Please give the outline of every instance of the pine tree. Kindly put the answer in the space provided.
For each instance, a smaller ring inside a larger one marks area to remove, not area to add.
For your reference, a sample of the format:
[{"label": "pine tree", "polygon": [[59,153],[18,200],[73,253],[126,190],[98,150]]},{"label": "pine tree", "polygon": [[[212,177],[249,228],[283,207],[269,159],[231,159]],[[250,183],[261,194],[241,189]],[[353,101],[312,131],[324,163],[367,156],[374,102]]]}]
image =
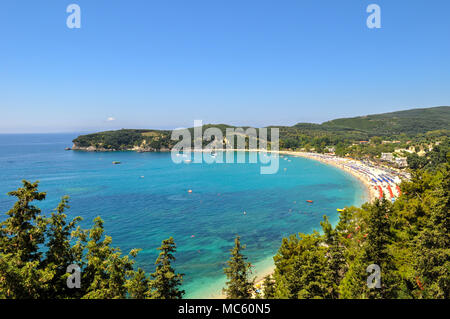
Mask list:
[{"label": "pine tree", "polygon": [[50,284],[50,289],[47,293],[47,298],[67,298],[79,295],[79,290],[67,288],[66,280],[69,275],[67,272],[67,267],[72,264],[81,264],[80,260],[77,256],[71,245],[71,234],[77,223],[83,219],[79,217],[74,218],[71,222],[67,223],[66,219],[67,217],[64,211],[69,208],[68,201],[69,200],[68,196],[64,196],[56,209],[48,220],[48,228],[46,234],[48,241],[46,245],[48,249],[45,255],[46,257],[42,264],[46,267],[52,268],[55,272],[55,275]]},{"label": "pine tree", "polygon": [[40,216],[40,209],[31,204],[34,201],[41,201],[45,199],[46,194],[38,191],[38,182],[33,183],[23,180],[23,186],[15,191],[9,193],[8,195],[17,197],[17,201],[14,205],[12,209],[7,212],[8,217],[4,222],[0,223],[0,298],[40,298],[44,296],[44,292],[49,288],[49,284],[54,276],[54,272],[50,269],[42,267],[39,246],[43,244],[45,239],[44,235],[47,221]]},{"label": "pine tree", "polygon": [[[360,252],[352,263],[341,284],[341,292],[344,298],[395,298],[397,294],[399,286],[399,278],[388,246],[392,239],[390,220],[391,209],[392,205],[385,199],[381,200],[377,200],[372,204],[365,206],[368,208],[367,225],[367,239],[363,244]],[[381,288],[369,288],[367,284],[367,279],[370,274],[366,272],[368,266],[373,264],[378,265],[381,271]]]},{"label": "pine tree", "polygon": [[89,240],[86,245],[87,250],[86,259],[86,266],[82,273],[83,273],[82,281],[87,285],[86,293],[82,298],[89,299],[120,299],[125,298],[127,292],[126,287],[127,277],[132,269],[133,262],[129,257],[135,257],[139,251],[136,249],[131,250],[130,255],[122,256],[121,249],[111,247],[112,238],[109,236],[103,236],[104,232],[103,220],[98,217],[94,219],[94,225],[89,231]]},{"label": "pine tree", "polygon": [[275,288],[275,298],[282,299],[286,299],[290,297],[290,292],[288,287],[289,283],[287,279],[287,274],[293,271],[293,265],[295,260],[300,252],[300,238],[294,234],[282,239],[282,243],[277,253],[274,257],[275,268],[274,275],[273,275],[276,283]]},{"label": "pine tree", "polygon": [[330,294],[331,298],[335,299],[339,298],[339,285],[344,275],[347,270],[347,265],[344,252],[344,248],[339,239],[339,234],[331,225],[328,220],[327,216],[323,216],[324,220],[321,224],[324,233],[325,243],[327,247],[327,252],[326,254],[328,265],[326,269],[328,270],[328,275],[331,279]]},{"label": "pine tree", "polygon": [[271,275],[267,275],[264,279],[263,284],[263,297],[266,299],[273,299],[275,296],[275,281],[272,277]]},{"label": "pine tree", "polygon": [[34,201],[41,201],[45,199],[46,193],[38,191],[38,182],[33,183],[23,180],[23,187],[9,193],[7,195],[17,197],[17,201],[12,209],[7,212],[9,218],[0,224],[0,241],[1,252],[5,254],[12,253],[19,257],[22,262],[35,261],[39,261],[41,256],[38,246],[44,242],[44,234],[46,221],[40,216],[41,210],[30,203]]},{"label": "pine tree", "polygon": [[172,264],[175,260],[174,254],[176,251],[176,246],[172,237],[163,241],[161,247],[157,249],[161,251],[155,263],[156,267],[155,273],[151,274],[152,279],[149,283],[149,288],[147,296],[153,299],[181,299],[185,292],[186,291],[180,289],[183,279],[184,274],[176,274]]},{"label": "pine tree", "polygon": [[149,280],[146,275],[144,271],[140,268],[138,268],[138,270],[134,272],[133,273],[131,277],[127,282],[127,286],[128,292],[131,298],[136,299],[144,299],[146,298],[148,294],[148,290]]},{"label": "pine tree", "polygon": [[292,271],[286,274],[287,287],[289,292],[288,298],[294,299],[331,298],[331,292],[332,288],[331,279],[329,275],[327,258],[325,257],[326,249],[323,245],[321,236],[316,232],[308,235],[300,234],[300,239],[299,253],[294,260]]},{"label": "pine tree", "polygon": [[450,231],[449,227],[450,197],[450,183],[449,164],[447,164],[445,169],[443,169],[439,181],[435,187],[434,192],[434,200],[431,206],[431,215],[427,224],[418,236],[417,243],[416,258],[417,280],[421,283],[419,289],[424,291],[422,297],[429,298],[439,298],[448,299],[450,296]]},{"label": "pine tree", "polygon": [[235,239],[235,244],[234,248],[230,250],[231,254],[231,258],[227,263],[229,267],[223,268],[227,278],[226,287],[222,290],[228,299],[250,299],[254,290],[254,279],[249,279],[251,272],[251,263],[247,262],[247,258],[241,253],[245,249],[245,245],[241,247],[240,238],[238,235]]},{"label": "pine tree", "polygon": [[127,290],[127,278],[133,274],[133,267],[134,261],[130,258],[135,258],[139,250],[137,249],[132,249],[128,255],[122,256],[121,250],[118,248],[114,248],[111,254],[107,264],[107,271],[109,276],[108,283],[108,289],[107,298],[122,299],[126,298]]}]

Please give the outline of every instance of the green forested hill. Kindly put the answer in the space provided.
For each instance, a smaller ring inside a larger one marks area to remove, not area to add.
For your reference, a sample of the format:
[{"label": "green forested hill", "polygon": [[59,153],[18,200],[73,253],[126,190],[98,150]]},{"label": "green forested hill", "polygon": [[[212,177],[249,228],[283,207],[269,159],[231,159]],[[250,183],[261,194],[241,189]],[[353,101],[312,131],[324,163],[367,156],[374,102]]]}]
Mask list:
[{"label": "green forested hill", "polygon": [[[383,137],[383,139],[399,139],[400,133],[406,139],[434,131],[436,135],[449,135],[450,121],[450,106],[437,107],[422,109],[414,109],[396,112],[332,120],[321,124],[305,123],[299,123],[293,126],[277,126],[280,130],[280,148],[285,149],[290,148],[295,149],[299,148],[314,149],[318,152],[327,145],[339,146],[342,151],[344,146],[350,145],[355,141],[367,140],[375,136]],[[99,150],[122,150],[138,148],[143,151],[151,151],[172,148],[175,142],[171,140],[171,131],[165,130],[143,130],[123,129],[121,130],[103,132],[80,136],[73,141],[76,149],[93,147]],[[225,129],[234,127],[224,124],[204,125],[203,130],[212,127],[218,127],[225,134]],[[191,136],[194,130],[190,127]]]},{"label": "green forested hill", "polygon": [[449,129],[450,125],[450,106],[442,106],[440,107],[414,109],[389,113],[363,116],[351,118],[346,118],[338,119],[326,122],[321,125],[324,129],[341,129],[356,130],[364,132],[370,135],[390,135],[403,133],[409,135],[413,135],[435,130]]}]

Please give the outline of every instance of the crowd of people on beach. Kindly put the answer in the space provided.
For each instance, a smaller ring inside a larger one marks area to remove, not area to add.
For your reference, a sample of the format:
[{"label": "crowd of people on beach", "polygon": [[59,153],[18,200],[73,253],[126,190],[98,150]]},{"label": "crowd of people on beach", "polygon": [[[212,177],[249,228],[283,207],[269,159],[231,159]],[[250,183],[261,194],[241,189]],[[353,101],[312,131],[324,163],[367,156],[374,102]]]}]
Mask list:
[{"label": "crowd of people on beach", "polygon": [[392,168],[383,167],[378,165],[349,158],[343,158],[330,155],[313,153],[303,153],[299,155],[330,164],[340,168],[359,178],[369,189],[371,200],[384,197],[394,202],[397,197],[401,195],[401,191],[399,185],[401,183],[402,179],[409,178],[408,173],[397,171]]}]

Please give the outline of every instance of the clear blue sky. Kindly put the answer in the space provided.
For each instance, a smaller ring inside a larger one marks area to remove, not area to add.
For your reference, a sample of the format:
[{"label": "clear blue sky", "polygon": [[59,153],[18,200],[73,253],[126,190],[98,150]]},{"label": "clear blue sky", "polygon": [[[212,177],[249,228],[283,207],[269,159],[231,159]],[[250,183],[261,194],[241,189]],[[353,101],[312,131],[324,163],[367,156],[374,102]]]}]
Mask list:
[{"label": "clear blue sky", "polygon": [[[290,125],[300,122],[320,122],[339,117],[353,116],[419,107],[450,105],[450,0],[390,0],[386,1],[334,0],[109,0],[1,0],[0,5],[0,132],[42,132],[87,131],[122,128],[172,128],[193,125],[194,118],[209,123],[226,123],[238,125]],[[66,6],[75,2],[81,7],[82,28],[77,30],[66,28]],[[375,2],[381,7],[382,29],[366,28],[366,6]]]}]

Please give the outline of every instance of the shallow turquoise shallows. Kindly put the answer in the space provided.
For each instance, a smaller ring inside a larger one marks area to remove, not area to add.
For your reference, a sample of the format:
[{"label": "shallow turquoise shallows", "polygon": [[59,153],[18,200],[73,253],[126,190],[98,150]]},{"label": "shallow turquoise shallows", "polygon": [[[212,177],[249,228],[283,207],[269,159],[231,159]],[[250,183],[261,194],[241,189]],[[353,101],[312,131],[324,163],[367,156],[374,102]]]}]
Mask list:
[{"label": "shallow turquoise shallows", "polygon": [[[176,270],[185,274],[184,288],[188,298],[217,297],[225,281],[223,270],[233,244],[234,237],[238,234],[247,246],[245,253],[254,266],[255,275],[264,273],[272,264],[272,257],[279,247],[282,237],[299,232],[310,232],[320,228],[319,223],[325,213],[334,224],[338,219],[336,208],[352,205],[360,205],[366,198],[364,187],[353,177],[335,168],[307,159],[291,157],[286,160],[280,157],[280,169],[276,175],[260,175],[260,164],[174,164],[169,153],[141,153],[127,152],[93,153],[64,150],[76,135],[72,134],[49,134],[45,135],[0,135],[0,220],[4,220],[6,211],[12,206],[15,198],[9,198],[6,193],[19,187],[21,179],[40,180],[40,191],[47,191],[47,200],[38,204],[45,214],[49,214],[64,194],[71,196],[69,217],[80,216],[84,218],[82,227],[89,227],[96,216],[101,216],[104,220],[107,234],[113,236],[113,245],[118,246],[127,254],[131,248],[142,248],[137,258],[137,265],[149,272],[154,272],[154,263],[162,240],[173,236],[177,245]],[[120,161],[121,165],[113,165],[112,161]],[[305,200],[314,200],[312,205]]]}]

